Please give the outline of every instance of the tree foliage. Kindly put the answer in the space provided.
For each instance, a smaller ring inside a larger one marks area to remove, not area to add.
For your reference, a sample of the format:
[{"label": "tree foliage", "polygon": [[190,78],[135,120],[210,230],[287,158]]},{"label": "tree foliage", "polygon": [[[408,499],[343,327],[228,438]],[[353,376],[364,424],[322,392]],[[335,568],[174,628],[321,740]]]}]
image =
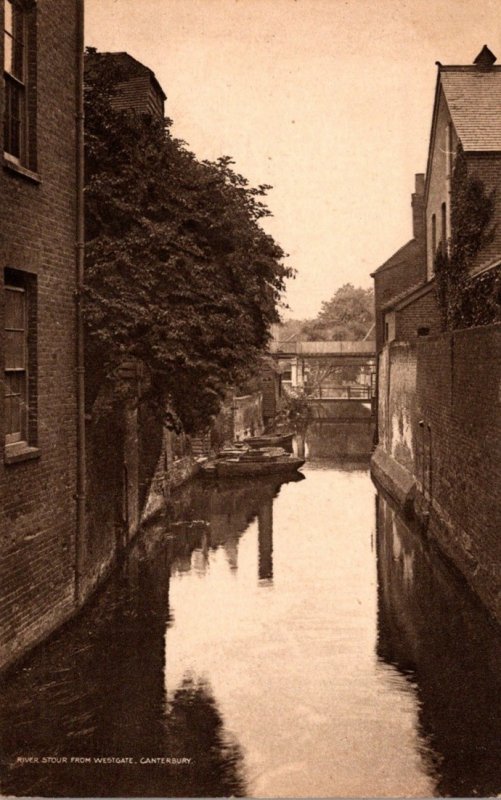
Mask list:
[{"label": "tree foliage", "polygon": [[280,340],[300,340],[307,341],[322,340],[362,340],[369,334],[374,324],[374,293],[372,288],[364,289],[348,283],[340,287],[330,300],[322,302],[321,310],[315,319],[297,320],[288,320],[282,323],[280,331]]},{"label": "tree foliage", "polygon": [[362,340],[369,332],[374,323],[374,296],[372,288],[366,289],[359,287],[354,287],[350,282],[340,287],[330,300],[323,302],[318,316],[313,320],[308,321],[303,324],[301,338],[308,340]]},{"label": "tree foliage", "polygon": [[[494,230],[491,224],[495,206],[494,193],[487,194],[481,180],[468,174],[468,164],[461,144],[459,144],[456,155],[451,183],[451,237],[447,248],[440,245],[435,256],[435,269],[437,300],[441,312],[443,329],[447,330],[494,321],[496,313],[499,313],[499,277],[477,278],[470,276],[470,270],[479,251],[493,240]],[[492,282],[497,286],[497,303],[486,287],[490,287]],[[478,303],[478,298],[485,295],[484,302]]]},{"label": "tree foliage", "polygon": [[87,328],[87,357],[95,377],[90,383],[91,402],[104,380],[119,382],[120,367],[125,361],[142,364],[148,400],[160,407],[175,409],[170,421],[190,431],[207,424],[218,409],[228,385],[245,380],[268,341],[270,323],[276,322],[285,280],[293,271],[284,264],[285,253],[258,223],[270,213],[264,202],[269,186],[250,187],[246,179],[235,171],[230,157],[223,157],[214,162],[200,162],[170,131],[170,122],[114,110],[111,103],[121,74],[94,51],[88,51],[86,62],[85,101],[86,127],[86,230],[85,316]]}]

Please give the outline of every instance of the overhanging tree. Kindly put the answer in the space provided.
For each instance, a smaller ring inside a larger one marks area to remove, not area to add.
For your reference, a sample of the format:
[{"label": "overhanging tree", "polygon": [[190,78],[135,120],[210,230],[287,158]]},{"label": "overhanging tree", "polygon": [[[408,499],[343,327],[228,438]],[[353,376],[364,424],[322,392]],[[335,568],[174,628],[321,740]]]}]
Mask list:
[{"label": "overhanging tree", "polygon": [[87,329],[87,359],[90,365],[89,400],[91,404],[103,382],[112,382],[117,393],[120,385],[120,366],[127,361],[140,362],[146,375],[145,398],[160,409],[171,408],[166,421],[190,431],[205,426],[218,410],[228,385],[244,380],[254,368],[268,340],[270,323],[276,322],[285,279],[293,274],[279,245],[262,228],[258,222],[270,213],[263,200],[270,186],[249,187],[247,180],[233,170],[233,162],[226,156],[213,163],[198,161],[185,145],[170,134],[170,124],[147,116],[114,111],[111,102],[120,74],[90,52],[86,68],[86,265],[85,314]]}]

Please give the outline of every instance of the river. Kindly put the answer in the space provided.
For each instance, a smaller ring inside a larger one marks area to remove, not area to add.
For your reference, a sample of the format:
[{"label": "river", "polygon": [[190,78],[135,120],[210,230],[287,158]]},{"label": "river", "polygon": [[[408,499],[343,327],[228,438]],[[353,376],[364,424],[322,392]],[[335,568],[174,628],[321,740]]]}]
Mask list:
[{"label": "river", "polygon": [[194,480],[174,495],[168,517],[155,523],[139,537],[126,560],[78,618],[37,649],[6,677],[0,693],[0,730],[3,794],[13,795],[66,796],[480,796],[500,794],[501,642],[499,633],[463,583],[419,533],[410,529],[371,483],[367,464],[373,430],[365,423],[341,424],[317,420],[296,446],[308,457],[301,477],[285,484],[276,479],[221,482]]}]

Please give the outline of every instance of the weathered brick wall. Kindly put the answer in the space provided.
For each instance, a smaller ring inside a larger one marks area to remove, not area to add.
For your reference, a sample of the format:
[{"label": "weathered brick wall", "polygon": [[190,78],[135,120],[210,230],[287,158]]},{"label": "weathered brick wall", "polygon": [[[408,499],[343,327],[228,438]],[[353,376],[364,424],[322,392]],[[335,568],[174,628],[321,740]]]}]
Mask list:
[{"label": "weathered brick wall", "polygon": [[396,311],[395,317],[396,321],[396,340],[407,341],[416,337],[418,328],[425,326],[429,328],[429,334],[439,333],[441,328],[441,323],[439,311],[434,288],[401,310]]},{"label": "weathered brick wall", "polygon": [[379,417],[379,440],[386,452],[415,477],[418,489],[427,502],[430,514],[430,531],[492,612],[501,620],[501,541],[499,534],[501,525],[501,324],[416,339],[413,344],[394,343],[380,356],[379,371],[380,400]]},{"label": "weathered brick wall", "polygon": [[[40,184],[3,166],[0,170],[0,281],[7,267],[37,274],[37,334],[38,411],[37,418],[38,458],[15,464],[5,464],[2,445],[0,452],[0,665],[5,664],[64,619],[73,610],[75,544],[76,438],[75,321],[75,169],[76,165],[75,124],[76,9],[73,0],[39,0],[37,18],[37,166]],[[0,308],[0,370],[4,369],[3,304]],[[4,400],[0,404],[0,442],[5,440]],[[0,115],[4,106],[4,84],[0,81]],[[0,125],[0,154],[3,150],[3,125]],[[3,6],[0,2],[0,22],[3,18]]]},{"label": "weathered brick wall", "polygon": [[485,602],[501,617],[501,448],[501,324],[482,328],[470,329],[439,337],[433,342],[418,342],[418,412],[426,427],[428,440],[421,469],[430,471],[426,492],[439,517],[446,522],[441,543],[467,576]]},{"label": "weathered brick wall", "polygon": [[390,353],[388,366],[390,390],[387,395],[386,417],[383,423],[384,437],[387,451],[397,461],[408,470],[412,472],[415,458],[415,443],[416,439],[415,418],[416,359],[414,343],[393,342],[390,347]]}]

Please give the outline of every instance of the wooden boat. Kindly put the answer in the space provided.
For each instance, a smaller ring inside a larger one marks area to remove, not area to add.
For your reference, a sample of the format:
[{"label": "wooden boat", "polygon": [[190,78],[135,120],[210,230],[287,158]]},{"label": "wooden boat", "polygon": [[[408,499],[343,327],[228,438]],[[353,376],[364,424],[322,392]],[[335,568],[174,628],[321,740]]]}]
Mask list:
[{"label": "wooden boat", "polygon": [[233,477],[254,476],[295,473],[305,462],[304,460],[295,456],[284,454],[285,455],[273,456],[264,459],[261,455],[258,459],[244,458],[235,458],[221,459],[215,462],[215,472],[217,477]]},{"label": "wooden boat", "polygon": [[252,448],[271,447],[278,446],[290,448],[292,444],[294,433],[278,433],[276,434],[265,434],[261,436],[253,437],[244,440],[244,443],[248,445]]}]

